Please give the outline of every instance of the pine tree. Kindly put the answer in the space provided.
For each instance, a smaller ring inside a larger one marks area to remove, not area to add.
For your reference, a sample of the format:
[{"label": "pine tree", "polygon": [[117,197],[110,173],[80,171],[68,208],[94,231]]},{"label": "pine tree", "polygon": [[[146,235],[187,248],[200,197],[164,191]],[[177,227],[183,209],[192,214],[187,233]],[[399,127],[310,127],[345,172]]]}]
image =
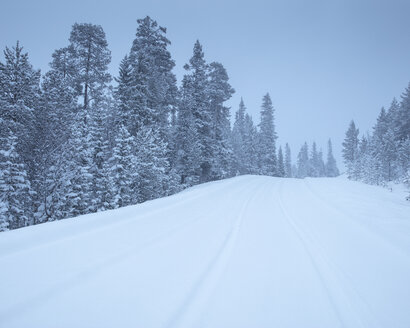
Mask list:
[{"label": "pine tree", "polygon": [[283,154],[282,149],[283,148],[279,147],[278,156],[278,176],[281,177],[285,177],[285,167]]},{"label": "pine tree", "polygon": [[121,125],[116,138],[116,145],[113,150],[113,155],[110,161],[112,182],[111,183],[111,188],[112,196],[110,206],[114,208],[117,208],[135,203],[138,201],[138,191],[137,187],[138,179],[138,175],[136,166],[137,162],[135,155],[133,154],[135,146],[135,140],[129,133],[124,125]]},{"label": "pine tree", "polygon": [[17,138],[9,128],[9,136],[4,140],[2,140],[2,149],[0,149],[0,231],[8,229],[14,229],[33,224],[30,211],[30,185],[24,164],[21,160],[17,150]]},{"label": "pine tree", "polygon": [[[32,187],[37,182],[36,147],[37,133],[34,113],[38,105],[40,92],[39,87],[40,72],[33,69],[29,62],[27,53],[23,53],[23,48],[18,43],[11,49],[6,47],[4,52],[5,62],[0,64],[0,120],[1,124],[0,135],[0,150],[3,154],[0,159],[0,164],[6,171],[3,176],[7,192],[4,197],[17,198],[7,203],[6,212],[9,213],[8,222],[11,229],[34,223],[32,214],[30,220],[26,219],[33,211],[36,200],[36,194]],[[3,206],[2,212],[6,211]],[[12,193],[9,188],[14,189]]]},{"label": "pine tree", "polygon": [[224,102],[230,99],[235,90],[228,83],[229,78],[225,68],[219,63],[214,62],[209,65],[209,83],[208,88],[211,117],[211,131],[212,151],[211,178],[214,180],[228,177],[230,173],[230,164],[232,161],[232,147],[230,143],[229,133],[230,129],[230,117],[229,108],[224,106]]},{"label": "pine tree", "polygon": [[101,26],[86,23],[80,24],[73,25],[69,40],[72,51],[71,57],[74,62],[74,66],[76,70],[75,75],[75,85],[82,85],[83,109],[88,110],[91,101],[98,101],[103,95],[108,83],[111,81],[111,77],[107,70],[111,60],[111,56],[105,34]]},{"label": "pine tree", "polygon": [[395,142],[394,137],[394,133],[392,124],[390,117],[386,112],[384,108],[382,108],[376,124],[374,128],[373,137],[373,155],[376,160],[377,158],[378,166],[378,173],[380,181],[390,181],[396,176],[394,164],[396,160],[397,151]]},{"label": "pine tree", "polygon": [[176,97],[177,91],[176,82],[176,78],[172,71],[175,64],[167,48],[171,43],[166,36],[166,28],[158,26],[157,22],[148,16],[143,19],[136,20],[139,25],[137,29],[136,37],[133,43],[129,58],[133,69],[133,77],[135,85],[138,89],[138,85],[145,84],[143,91],[147,92],[145,95],[147,108],[149,117],[142,118],[145,125],[147,125],[149,120],[152,120],[151,124],[155,124],[156,129],[158,129],[162,139],[167,138],[169,125],[168,121],[170,112],[176,104]]},{"label": "pine tree", "polygon": [[169,186],[168,171],[169,173],[169,164],[166,158],[167,148],[167,144],[162,140],[159,130],[153,130],[149,127],[145,127],[138,133],[136,141],[137,155],[138,189],[138,202],[142,202],[167,195],[167,191]]},{"label": "pine tree", "polygon": [[353,120],[352,120],[346,133],[346,136],[343,143],[343,149],[342,151],[345,164],[347,168],[348,177],[354,179],[358,179],[358,173],[356,169],[356,163],[358,156],[358,141],[359,129],[357,129]]},{"label": "pine tree", "polygon": [[319,157],[319,153],[318,153],[316,144],[317,143],[313,142],[309,162],[307,176],[312,177],[319,177],[320,175],[321,165]]},{"label": "pine tree", "polygon": [[178,109],[177,123],[175,140],[176,148],[176,172],[180,175],[181,179],[180,181],[182,186],[191,186],[199,182],[200,167],[199,166],[200,153],[198,145],[199,140],[198,133],[195,122],[195,118],[193,113],[193,109],[191,77],[186,75],[183,79],[181,90],[181,100]]},{"label": "pine tree", "polygon": [[308,176],[309,170],[309,159],[308,146],[306,142],[305,142],[300,151],[298,155],[297,162],[297,177],[300,178],[304,178]]},{"label": "pine tree", "polygon": [[53,68],[43,76],[41,101],[35,113],[36,129],[37,133],[36,144],[37,184],[36,186],[37,196],[39,204],[35,214],[37,222],[42,222],[62,218],[66,215],[60,210],[63,206],[62,202],[64,198],[65,171],[62,168],[65,148],[71,135],[71,129],[77,109],[77,99],[78,93],[72,86],[72,80],[68,73],[71,69],[67,68],[68,64],[65,62],[68,55],[64,55],[58,49],[53,55],[53,60],[50,65]]},{"label": "pine tree", "polygon": [[244,130],[242,140],[243,138],[243,157],[241,161],[244,168],[244,173],[249,174],[258,174],[257,148],[258,136],[257,130],[254,124],[251,116],[246,112],[244,122]]},{"label": "pine tree", "polygon": [[245,140],[244,142],[245,134],[245,114],[246,108],[244,104],[242,97],[239,106],[239,108],[235,114],[235,120],[233,125],[232,134],[232,144],[234,156],[233,163],[233,170],[235,175],[240,174],[246,174],[247,170],[246,166],[244,162],[245,154]]},{"label": "pine tree", "polygon": [[197,133],[197,145],[199,153],[199,168],[200,166],[199,178],[200,182],[209,181],[212,167],[212,157],[213,153],[212,144],[212,120],[212,113],[209,104],[209,88],[207,72],[208,70],[208,66],[205,61],[201,44],[196,40],[193,51],[193,55],[190,60],[184,67],[188,72],[187,77],[190,81],[189,85],[190,91],[189,97],[183,97],[181,101],[186,102],[183,106],[188,106],[192,112],[194,120],[194,127]]},{"label": "pine tree", "polygon": [[337,167],[336,161],[333,155],[332,144],[331,139],[329,139],[328,142],[327,161],[326,160],[325,171],[325,175],[328,177],[335,177],[339,175],[339,171]]},{"label": "pine tree", "polygon": [[259,165],[260,173],[264,175],[268,175],[273,176],[277,175],[276,141],[277,137],[275,130],[274,119],[274,110],[271,99],[268,93],[263,97],[263,101],[261,111],[261,119],[259,127],[260,127],[258,153],[259,151]]},{"label": "pine tree", "polygon": [[289,146],[287,142],[285,148],[285,175],[288,179],[289,178],[293,177],[292,163],[291,158],[291,151]]}]

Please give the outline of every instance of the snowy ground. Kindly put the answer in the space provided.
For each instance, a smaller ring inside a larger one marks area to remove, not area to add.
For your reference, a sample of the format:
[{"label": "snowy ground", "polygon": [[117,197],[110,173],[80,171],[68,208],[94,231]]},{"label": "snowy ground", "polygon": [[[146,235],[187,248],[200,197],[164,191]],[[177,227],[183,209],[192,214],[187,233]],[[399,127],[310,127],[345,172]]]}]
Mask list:
[{"label": "snowy ground", "polygon": [[223,328],[284,327],[367,327],[410,328],[410,207],[403,194],[338,178],[308,179],[302,180],[244,176],[195,187],[173,196],[121,209],[40,225],[0,234],[0,327],[70,327],[219,327]]}]

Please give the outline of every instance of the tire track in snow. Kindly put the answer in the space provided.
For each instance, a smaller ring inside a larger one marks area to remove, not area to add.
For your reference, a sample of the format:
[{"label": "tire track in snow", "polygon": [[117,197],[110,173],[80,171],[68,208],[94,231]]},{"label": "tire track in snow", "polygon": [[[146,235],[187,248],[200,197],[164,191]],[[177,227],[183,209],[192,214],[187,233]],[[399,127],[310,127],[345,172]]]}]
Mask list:
[{"label": "tire track in snow", "polygon": [[301,243],[310,261],[315,272],[323,287],[323,289],[336,316],[342,327],[346,327],[346,324],[331,292],[329,284],[326,280],[320,269],[318,264],[307,242],[299,228],[298,228],[288,212],[285,207],[282,198],[283,181],[282,180],[279,186],[279,190],[276,192],[278,197],[277,202],[283,215],[283,219],[291,228]]},{"label": "tire track in snow", "polygon": [[[87,266],[53,284],[39,293],[33,295],[22,302],[13,305],[6,309],[0,309],[0,324],[3,320],[1,319],[18,316],[25,312],[32,311],[35,307],[52,298],[65,293],[80,284],[83,284],[111,266],[122,262],[132,257],[137,255],[148,248],[156,244],[172,237],[177,233],[191,226],[204,218],[204,214],[199,214],[187,221],[173,226],[165,232],[156,235],[143,243],[126,248],[122,251],[103,260],[97,261],[87,264]],[[207,214],[217,213],[219,208],[215,207]]]},{"label": "tire track in snow", "polygon": [[[302,243],[310,259],[313,266],[319,277],[334,311],[343,327],[357,327],[358,324],[363,327],[373,328],[377,327],[381,327],[374,314],[365,300],[354,286],[348,276],[326,256],[322,246],[318,242],[317,238],[312,238],[312,235],[298,225],[286,209],[283,200],[283,181],[279,188],[278,199],[279,205],[288,223],[290,224]],[[345,319],[350,317],[350,313],[355,313],[355,323]],[[366,313],[366,319],[364,319],[359,313]],[[341,309],[347,305],[348,309],[344,311]],[[352,305],[352,295],[356,303]],[[360,311],[356,306],[360,305]],[[346,312],[347,316],[342,315]]]},{"label": "tire track in snow", "polygon": [[[178,308],[174,315],[170,318],[164,327],[170,328],[177,327],[196,327],[202,311],[213,292],[221,275],[225,269],[235,245],[237,239],[240,232],[245,212],[258,193],[253,192],[251,197],[241,206],[236,218],[230,230],[226,236],[214,257],[208,263],[206,267],[199,276],[182,303]],[[262,189],[259,184],[252,188],[256,191]],[[245,186],[242,191],[249,193],[249,189]]]},{"label": "tire track in snow", "polygon": [[[62,243],[71,240],[88,236],[92,239],[92,236],[104,231],[112,230],[114,228],[121,228],[126,225],[131,225],[143,220],[146,220],[162,212],[167,212],[173,209],[196,200],[203,198],[210,194],[217,192],[224,189],[230,190],[231,185],[238,182],[232,178],[230,182],[228,178],[228,182],[223,183],[214,187],[210,190],[203,189],[190,191],[191,187],[176,194],[158,199],[150,200],[146,202],[135,205],[126,206],[119,209],[109,210],[101,212],[86,214],[87,218],[81,223],[85,225],[94,224],[93,229],[78,229],[79,220],[85,219],[82,216],[49,222],[46,224],[56,224],[57,222],[66,221],[70,224],[77,224],[77,230],[70,232],[70,234],[64,236],[63,234],[68,234],[66,230],[59,231],[60,233],[54,234],[51,239],[44,241],[39,237],[37,245],[31,245],[28,251],[38,250]],[[27,251],[27,248],[19,248],[19,245],[16,245],[16,249],[10,250],[3,254],[0,251],[0,260]],[[119,211],[124,212],[125,216],[129,216],[128,211],[129,209],[131,216],[114,220],[108,215],[113,211]],[[145,207],[152,206],[154,201],[157,206],[148,212],[144,212],[138,215],[132,213],[133,207],[134,209],[137,205],[142,212]],[[176,201],[170,204],[163,205],[160,203],[170,199],[175,199]],[[108,222],[102,222],[100,215],[107,215]],[[21,229],[40,229],[41,225],[29,227]],[[189,197],[185,197],[184,193],[188,193]]]}]

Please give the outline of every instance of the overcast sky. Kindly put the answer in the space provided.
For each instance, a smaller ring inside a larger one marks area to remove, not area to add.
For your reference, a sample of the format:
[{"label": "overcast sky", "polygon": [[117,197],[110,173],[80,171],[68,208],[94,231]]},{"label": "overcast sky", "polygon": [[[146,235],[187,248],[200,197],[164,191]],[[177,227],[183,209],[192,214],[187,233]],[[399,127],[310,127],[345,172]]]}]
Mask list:
[{"label": "overcast sky", "polygon": [[111,74],[117,75],[119,62],[129,50],[137,27],[136,19],[149,15],[167,29],[167,34],[172,43],[170,50],[176,65],[175,72],[180,82],[184,72],[182,67],[190,58],[195,40],[199,39],[203,46],[207,61],[219,61],[227,68],[231,84],[237,91],[229,103],[232,114],[237,109],[241,96],[255,121],[259,122],[259,113],[262,97],[266,92],[270,92],[276,111],[276,125],[280,143],[290,142],[294,160],[301,145],[305,140],[310,143],[314,140],[325,149],[327,138],[332,138],[338,163],[341,167],[340,145],[349,121],[353,118],[362,132],[370,130],[382,106],[388,107],[395,95],[398,99],[410,80],[410,0],[394,0],[294,1],[290,0],[272,1],[209,0],[205,1],[185,0],[152,1],[124,0],[111,1],[71,0],[67,1],[45,0],[3,0],[0,13],[0,47],[13,46],[18,39],[29,54],[30,60],[34,67],[46,72],[53,50],[67,45],[72,24],[86,22],[102,25],[112,53]]}]

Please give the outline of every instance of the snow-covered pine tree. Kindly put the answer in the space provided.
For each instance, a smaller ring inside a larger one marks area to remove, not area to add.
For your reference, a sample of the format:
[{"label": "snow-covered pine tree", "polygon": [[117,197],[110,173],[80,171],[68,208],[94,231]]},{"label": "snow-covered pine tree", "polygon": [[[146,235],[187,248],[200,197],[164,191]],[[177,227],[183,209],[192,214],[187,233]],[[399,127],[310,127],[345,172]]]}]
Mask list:
[{"label": "snow-covered pine tree", "polygon": [[137,133],[136,148],[138,180],[137,184],[138,190],[138,202],[142,202],[164,196],[168,194],[169,185],[170,181],[167,173],[170,172],[169,163],[166,157],[167,151],[167,145],[161,137],[159,130],[153,130],[149,127],[144,127]]},{"label": "snow-covered pine tree", "polygon": [[[38,106],[40,92],[39,88],[40,72],[33,69],[29,62],[27,53],[23,53],[23,48],[18,43],[11,49],[7,47],[4,52],[5,62],[0,62],[0,119],[2,127],[0,131],[0,150],[3,154],[0,165],[5,167],[12,176],[8,175],[4,176],[9,186],[20,181],[12,197],[18,197],[15,204],[8,202],[9,206],[15,206],[12,213],[20,213],[14,218],[16,222],[9,222],[9,228],[15,228],[34,223],[32,214],[36,200],[35,193],[31,186],[36,184],[38,178],[36,174],[36,135],[37,131],[34,118],[34,113]],[[22,216],[31,217],[29,221],[22,220]],[[9,214],[11,209],[7,208]]]},{"label": "snow-covered pine tree", "polygon": [[64,206],[62,211],[70,217],[89,213],[93,211],[93,177],[92,173],[93,161],[93,149],[90,144],[90,138],[89,127],[90,117],[88,111],[81,110],[77,115],[75,124],[72,127],[71,137],[64,153],[64,169],[66,173],[65,178],[67,181],[64,185],[65,189],[64,196],[65,194]]},{"label": "snow-covered pine tree", "polygon": [[242,163],[244,167],[246,174],[257,174],[258,172],[257,144],[258,140],[258,135],[256,127],[255,127],[251,116],[247,113],[245,113],[244,125],[243,144],[243,154]]},{"label": "snow-covered pine tree", "polygon": [[137,186],[138,182],[138,175],[136,166],[137,164],[136,156],[134,154],[135,142],[134,137],[131,136],[124,125],[121,125],[115,140],[116,142],[113,152],[113,156],[110,160],[111,174],[112,179],[110,187],[111,191],[111,196],[110,206],[114,208],[135,204],[138,200],[138,190]]},{"label": "snow-covered pine tree", "polygon": [[[8,229],[15,229],[33,224],[31,209],[30,184],[28,179],[25,167],[17,151],[17,138],[9,127],[7,137],[0,140],[2,145],[0,152],[0,231]],[[1,124],[2,129],[6,126]],[[6,108],[2,107],[3,111]]]},{"label": "snow-covered pine tree", "polygon": [[395,164],[397,160],[397,152],[394,133],[394,129],[392,125],[392,121],[390,116],[382,107],[373,132],[373,157],[377,160],[378,166],[378,174],[380,182],[390,181],[396,177],[396,171]]},{"label": "snow-covered pine tree", "polygon": [[392,119],[393,120],[396,148],[398,151],[398,165],[400,173],[399,174],[401,177],[409,175],[410,167],[410,146],[409,148],[410,140],[410,82],[405,91],[401,96],[401,100],[400,105]]},{"label": "snow-covered pine tree", "polygon": [[313,142],[310,156],[309,161],[307,176],[312,177],[319,177],[320,175],[320,166],[319,154],[317,150],[316,142]]},{"label": "snow-covered pine tree", "polygon": [[308,146],[306,142],[305,142],[303,146],[302,146],[297,158],[297,177],[300,178],[304,178],[308,176],[309,168],[309,157]]},{"label": "snow-covered pine tree", "polygon": [[291,154],[290,146],[286,142],[285,151],[285,177],[289,178],[293,177],[292,167]]},{"label": "snow-covered pine tree", "polygon": [[346,135],[342,145],[343,145],[342,151],[345,164],[347,168],[347,173],[349,178],[354,179],[358,179],[358,173],[356,169],[357,165],[358,151],[358,141],[359,129],[357,129],[353,120],[352,120],[346,133]]},{"label": "snow-covered pine tree", "polygon": [[167,48],[171,43],[166,36],[166,28],[159,26],[156,21],[147,16],[143,19],[137,19],[138,26],[135,38],[129,56],[129,64],[131,67],[131,81],[126,85],[131,87],[131,97],[128,101],[128,105],[133,113],[132,121],[134,126],[134,130],[128,130],[132,135],[138,133],[139,125],[143,125],[153,129],[157,129],[163,142],[167,140],[169,136],[169,115],[176,105],[177,95],[176,76],[171,72],[175,64]]},{"label": "snow-covered pine tree", "polygon": [[191,186],[199,182],[200,167],[199,166],[200,153],[198,145],[199,140],[198,133],[196,128],[195,119],[193,111],[192,86],[192,77],[188,75],[185,75],[182,81],[180,96],[181,97],[178,108],[178,113],[176,125],[175,143],[176,147],[176,171],[181,177],[180,183],[185,187]]},{"label": "snow-covered pine tree", "polygon": [[247,170],[246,166],[244,162],[245,154],[245,144],[244,140],[245,136],[245,116],[246,108],[244,104],[242,97],[238,109],[235,114],[235,120],[233,124],[232,133],[232,138],[231,136],[234,157],[232,167],[233,165],[233,171],[235,175],[242,174],[246,174]]},{"label": "snow-covered pine tree", "polygon": [[189,85],[190,92],[183,91],[184,95],[181,99],[181,106],[188,108],[192,112],[194,120],[194,127],[197,134],[197,145],[199,153],[198,163],[200,168],[199,177],[200,182],[209,181],[211,177],[213,152],[212,141],[212,114],[209,103],[209,99],[208,66],[205,61],[201,44],[197,40],[194,46],[193,55],[190,60],[184,67],[187,72],[186,76],[189,83],[183,84],[183,87]]},{"label": "snow-covered pine tree", "polygon": [[234,92],[234,90],[229,83],[229,78],[225,68],[220,63],[212,62],[209,66],[209,74],[208,91],[211,116],[212,163],[210,176],[212,180],[216,180],[228,177],[231,173],[230,166],[232,162],[232,147],[230,141],[230,118],[229,107],[224,106],[224,103],[229,100]]},{"label": "snow-covered pine tree", "polygon": [[88,125],[90,142],[89,142],[92,152],[92,165],[89,172],[92,174],[92,200],[90,210],[92,212],[100,211],[111,208],[112,205],[110,185],[109,167],[108,160],[110,156],[109,133],[109,126],[107,126],[109,111],[110,110],[108,102],[100,101],[98,103],[94,103],[89,110],[90,112],[90,121]]},{"label": "snow-covered pine tree", "polygon": [[108,83],[112,80],[108,70],[108,66],[111,60],[111,54],[108,49],[108,45],[105,34],[101,26],[87,23],[81,24],[77,23],[73,25],[69,40],[72,51],[71,58],[74,62],[75,71],[75,80],[74,85],[82,85],[83,109],[87,110],[91,101],[98,101],[103,95]]},{"label": "snow-covered pine tree", "polygon": [[279,147],[278,156],[278,168],[277,173],[279,177],[285,177],[285,166],[283,154],[281,146]]},{"label": "snow-covered pine tree", "polygon": [[326,172],[325,163],[323,157],[323,152],[321,148],[318,153],[318,163],[319,173],[319,177],[324,177]]},{"label": "snow-covered pine tree", "polygon": [[331,139],[328,140],[327,155],[327,160],[325,166],[325,175],[328,177],[335,177],[339,175],[339,171],[337,167],[336,161],[333,155],[333,152]]},{"label": "snow-covered pine tree", "polygon": [[55,50],[53,56],[53,60],[50,64],[52,69],[44,75],[42,85],[42,95],[40,103],[36,111],[37,145],[36,160],[38,169],[37,172],[38,178],[37,190],[39,206],[36,210],[35,216],[37,221],[41,222],[63,218],[66,214],[61,210],[63,206],[65,177],[66,173],[63,169],[64,165],[63,161],[68,141],[71,135],[71,130],[74,118],[78,108],[77,104],[78,92],[73,86],[72,76],[73,72],[72,64],[66,50]]},{"label": "snow-covered pine tree", "polygon": [[261,120],[259,126],[260,128],[258,150],[259,156],[259,166],[260,174],[274,176],[278,175],[277,174],[276,141],[277,137],[275,129],[274,120],[274,110],[271,99],[269,93],[268,93],[263,97],[263,101],[261,109]]}]

